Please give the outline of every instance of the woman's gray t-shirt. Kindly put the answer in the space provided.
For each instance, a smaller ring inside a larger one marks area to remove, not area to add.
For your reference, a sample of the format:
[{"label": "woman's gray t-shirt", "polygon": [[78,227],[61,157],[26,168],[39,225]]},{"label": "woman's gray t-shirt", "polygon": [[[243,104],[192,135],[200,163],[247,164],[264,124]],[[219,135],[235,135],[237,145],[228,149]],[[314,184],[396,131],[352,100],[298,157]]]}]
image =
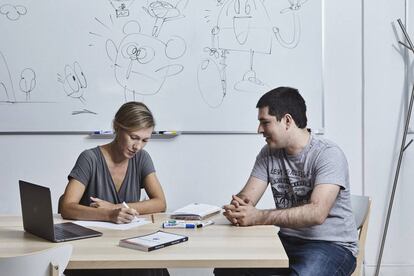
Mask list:
[{"label": "woman's gray t-shirt", "polygon": [[89,206],[91,202],[90,197],[95,197],[117,204],[124,202],[136,202],[140,200],[141,192],[141,188],[144,188],[143,183],[144,178],[155,170],[151,157],[145,150],[141,150],[135,154],[133,158],[129,159],[126,174],[118,193],[117,192],[105,159],[101,151],[99,146],[94,148],[86,150],[81,153],[68,177],[69,180],[73,178],[85,185],[85,191],[80,201],[81,205]]},{"label": "woman's gray t-shirt", "polygon": [[347,248],[356,256],[358,251],[357,242],[357,230],[351,207],[348,166],[346,158],[341,149],[335,144],[328,140],[311,135],[308,145],[298,155],[288,155],[284,149],[272,149],[267,145],[263,147],[256,160],[251,176],[270,183],[275,203],[277,209],[284,209],[302,205],[308,203],[312,192],[316,185],[323,184],[335,184],[340,186],[339,194],[324,223],[320,225],[294,229],[292,228],[281,228],[281,232],[287,235],[312,240],[318,240],[331,241]]}]

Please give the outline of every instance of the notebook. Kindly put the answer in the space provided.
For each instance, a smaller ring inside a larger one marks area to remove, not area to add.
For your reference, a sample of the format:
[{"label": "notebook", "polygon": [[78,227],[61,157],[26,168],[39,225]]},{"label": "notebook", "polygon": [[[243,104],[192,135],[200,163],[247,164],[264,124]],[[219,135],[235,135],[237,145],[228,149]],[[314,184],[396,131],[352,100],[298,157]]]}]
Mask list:
[{"label": "notebook", "polygon": [[101,236],[103,233],[75,224],[70,222],[55,224],[54,225],[53,218],[50,189],[42,186],[19,180],[20,195],[23,221],[24,230],[30,233],[53,242],[60,242],[86,238]]},{"label": "notebook", "polygon": [[206,218],[216,214],[220,212],[221,208],[217,206],[207,204],[199,203],[193,203],[188,205],[187,205],[173,212],[170,216],[170,217],[174,219],[193,220],[202,220]]}]

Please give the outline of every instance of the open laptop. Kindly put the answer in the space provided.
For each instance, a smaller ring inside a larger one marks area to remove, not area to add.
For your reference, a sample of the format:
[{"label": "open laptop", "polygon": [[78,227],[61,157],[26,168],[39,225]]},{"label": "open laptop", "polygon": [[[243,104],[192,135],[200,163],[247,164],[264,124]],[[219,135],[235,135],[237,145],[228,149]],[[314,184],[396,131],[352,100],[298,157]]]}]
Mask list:
[{"label": "open laptop", "polygon": [[60,242],[86,238],[101,236],[103,233],[75,224],[70,222],[55,224],[54,225],[53,218],[50,189],[42,186],[19,180],[20,195],[23,221],[24,230],[35,235],[54,242]]}]

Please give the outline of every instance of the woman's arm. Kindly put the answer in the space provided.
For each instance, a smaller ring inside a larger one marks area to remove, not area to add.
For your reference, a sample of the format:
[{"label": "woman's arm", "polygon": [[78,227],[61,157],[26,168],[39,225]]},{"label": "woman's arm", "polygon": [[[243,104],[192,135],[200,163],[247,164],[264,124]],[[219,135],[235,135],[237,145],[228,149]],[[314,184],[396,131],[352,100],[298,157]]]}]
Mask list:
[{"label": "woman's arm", "polygon": [[162,212],[166,211],[166,202],[163,190],[155,172],[148,174],[144,179],[144,187],[149,199],[144,201],[136,202],[128,202],[128,206],[132,208],[137,210],[140,214],[144,214]]},{"label": "woman's arm", "polygon": [[79,204],[83,194],[85,191],[85,187],[82,183],[77,180],[72,178],[69,182],[65,190],[65,191],[60,208],[62,217],[66,219],[89,220],[93,220],[108,221],[116,223],[129,223],[137,214],[135,210],[126,208],[123,208],[113,204],[103,207],[94,207],[86,206]]}]

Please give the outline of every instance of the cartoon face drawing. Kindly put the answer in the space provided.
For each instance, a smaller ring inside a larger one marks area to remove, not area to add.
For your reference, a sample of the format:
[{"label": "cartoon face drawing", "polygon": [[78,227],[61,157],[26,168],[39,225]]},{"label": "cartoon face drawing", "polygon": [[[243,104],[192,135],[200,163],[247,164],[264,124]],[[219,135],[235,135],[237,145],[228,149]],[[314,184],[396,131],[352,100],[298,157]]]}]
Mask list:
[{"label": "cartoon face drawing", "polygon": [[153,37],[138,33],[129,33],[120,42],[118,46],[111,40],[107,40],[106,46],[108,55],[114,64],[115,78],[119,85],[124,88],[124,92],[132,92],[135,98],[135,94],[148,95],[156,94],[161,88],[167,77],[175,75],[179,73],[183,70],[183,66],[178,64],[170,64],[170,60],[179,57],[185,51],[185,46],[181,45],[182,49],[177,52],[174,49],[177,45],[173,39],[165,43]]},{"label": "cartoon face drawing", "polygon": [[73,67],[70,65],[66,65],[64,69],[64,74],[63,79],[58,73],[58,81],[62,83],[64,88],[65,93],[72,98],[78,98],[81,102],[85,101],[83,94],[87,86],[87,81],[84,73],[79,63],[74,61]]},{"label": "cartoon face drawing", "polygon": [[238,51],[251,51],[269,53],[271,49],[271,42],[273,34],[271,24],[269,18],[262,0],[229,0],[224,5],[219,14],[217,25],[219,29],[218,38],[218,45],[220,49],[232,49]]}]

